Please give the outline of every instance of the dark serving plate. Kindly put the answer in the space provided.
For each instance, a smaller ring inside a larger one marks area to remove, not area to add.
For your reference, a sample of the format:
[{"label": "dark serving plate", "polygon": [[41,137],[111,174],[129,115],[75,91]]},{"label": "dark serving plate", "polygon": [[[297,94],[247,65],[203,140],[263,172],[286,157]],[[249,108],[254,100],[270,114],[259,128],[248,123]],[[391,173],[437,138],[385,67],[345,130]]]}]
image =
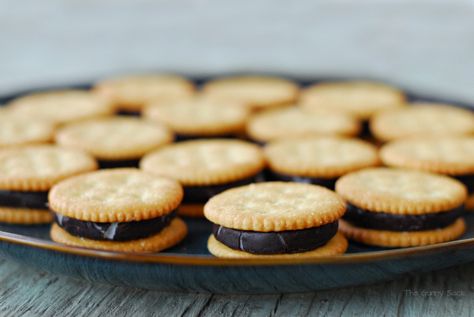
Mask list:
[{"label": "dark serving plate", "polygon": [[[206,242],[211,230],[210,224],[203,219],[186,219],[189,226],[189,236],[179,245],[162,253],[150,254],[137,254],[101,251],[67,246],[52,242],[49,237],[49,226],[26,226],[0,225],[0,255],[48,271],[85,279],[92,282],[160,290],[224,293],[277,293],[302,292],[372,283],[396,278],[402,275],[440,269],[474,261],[474,214],[467,215],[468,231],[458,240],[435,245],[400,249],[387,249],[370,247],[351,243],[347,255],[308,259],[257,259],[235,260],[213,258],[207,251]],[[410,100],[449,103],[465,108],[470,106],[454,101],[422,96],[407,91]],[[33,89],[0,97],[0,105],[18,96],[43,89]],[[89,88],[89,84],[49,88]],[[200,78],[195,81],[201,83],[206,79]],[[299,81],[303,84],[317,81]]]}]

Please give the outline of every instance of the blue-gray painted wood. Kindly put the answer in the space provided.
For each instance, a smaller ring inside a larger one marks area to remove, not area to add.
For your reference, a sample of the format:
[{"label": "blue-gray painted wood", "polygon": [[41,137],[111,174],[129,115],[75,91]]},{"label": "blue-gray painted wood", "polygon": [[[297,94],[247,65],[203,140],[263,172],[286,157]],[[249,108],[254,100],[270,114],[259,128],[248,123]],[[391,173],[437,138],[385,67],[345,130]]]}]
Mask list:
[{"label": "blue-gray painted wood", "polygon": [[474,287],[474,268],[471,264],[436,272],[410,277],[389,283],[302,294],[272,295],[224,295],[188,293],[173,293],[150,291],[99,284],[92,284],[85,281],[47,273],[7,260],[0,260],[0,316],[5,317],[30,316],[166,316],[303,316],[320,316],[324,315],[335,316],[398,316],[468,316],[474,309],[473,293]]}]

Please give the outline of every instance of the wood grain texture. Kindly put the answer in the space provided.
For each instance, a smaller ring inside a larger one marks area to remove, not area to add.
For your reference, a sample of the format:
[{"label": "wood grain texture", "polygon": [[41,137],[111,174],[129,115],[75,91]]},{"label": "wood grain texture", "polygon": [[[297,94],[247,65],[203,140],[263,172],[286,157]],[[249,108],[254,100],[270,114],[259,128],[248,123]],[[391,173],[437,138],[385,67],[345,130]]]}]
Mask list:
[{"label": "wood grain texture", "polygon": [[405,278],[397,281],[369,286],[350,288],[306,294],[248,296],[244,295],[231,296],[193,293],[167,293],[92,284],[83,281],[41,272],[13,262],[0,259],[0,316],[126,316],[307,316],[339,315],[344,316],[405,316],[416,315],[445,316],[465,316],[474,310],[473,294],[474,290],[474,266],[466,265],[442,271]]}]

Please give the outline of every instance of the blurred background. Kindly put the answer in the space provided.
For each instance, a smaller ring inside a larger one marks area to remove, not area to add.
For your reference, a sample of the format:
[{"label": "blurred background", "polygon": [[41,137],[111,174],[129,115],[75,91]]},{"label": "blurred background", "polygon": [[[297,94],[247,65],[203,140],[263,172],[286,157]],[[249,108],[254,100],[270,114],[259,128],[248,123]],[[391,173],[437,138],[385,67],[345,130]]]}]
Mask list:
[{"label": "blurred background", "polygon": [[92,80],[116,74],[157,71],[170,71],[193,75],[211,75],[237,71],[268,72],[306,77],[349,75],[383,79],[423,92],[474,102],[474,1],[463,0],[447,1],[398,0],[326,1],[228,1],[206,0],[181,1],[69,0],[28,1],[0,0],[0,92],[29,87]]}]

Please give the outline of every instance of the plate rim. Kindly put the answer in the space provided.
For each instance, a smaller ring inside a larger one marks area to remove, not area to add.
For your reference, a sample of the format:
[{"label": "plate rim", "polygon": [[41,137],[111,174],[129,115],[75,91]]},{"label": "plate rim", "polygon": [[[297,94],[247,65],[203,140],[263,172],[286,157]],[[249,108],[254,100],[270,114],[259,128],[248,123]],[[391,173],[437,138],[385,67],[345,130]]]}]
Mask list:
[{"label": "plate rim", "polygon": [[333,264],[364,263],[380,260],[398,259],[413,256],[425,255],[442,251],[449,251],[474,246],[474,237],[430,245],[377,251],[354,253],[332,256],[300,258],[299,257],[289,258],[271,258],[240,259],[220,258],[209,255],[183,255],[164,252],[156,253],[135,253],[98,250],[71,246],[60,244],[55,242],[14,233],[0,231],[0,241],[16,245],[20,245],[37,249],[51,251],[84,257],[90,257],[98,259],[146,264],[152,263],[159,264],[170,264],[190,266],[282,266],[310,265]]}]

